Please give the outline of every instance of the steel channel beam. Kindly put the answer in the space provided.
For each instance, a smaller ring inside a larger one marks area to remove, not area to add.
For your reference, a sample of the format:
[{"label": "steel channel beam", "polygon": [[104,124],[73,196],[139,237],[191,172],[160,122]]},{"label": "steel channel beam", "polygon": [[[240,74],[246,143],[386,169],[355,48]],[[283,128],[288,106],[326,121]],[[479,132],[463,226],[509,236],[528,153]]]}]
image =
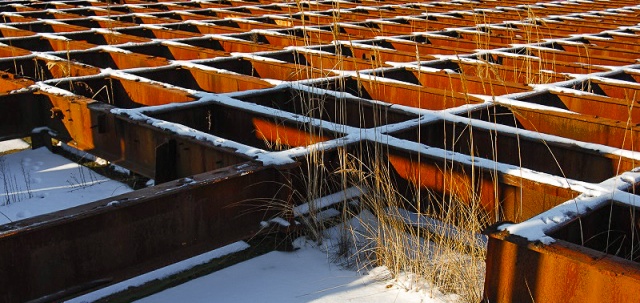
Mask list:
[{"label": "steel channel beam", "polygon": [[[274,87],[274,85],[257,77],[252,76],[225,72],[220,72],[188,67],[172,67],[168,68],[163,68],[151,69],[138,72],[130,72],[133,74],[150,79],[167,83],[185,88],[217,93],[224,93]],[[276,66],[272,67],[277,71],[283,71]],[[303,75],[305,71],[300,71]]]},{"label": "steel channel beam", "polygon": [[352,71],[357,70],[369,69],[377,67],[370,62],[352,57],[330,54],[322,52],[323,53],[304,52],[304,50],[295,50],[297,51],[281,52],[265,54],[260,55],[268,58],[272,58],[294,64],[307,66],[313,69],[328,70],[348,70]]},{"label": "steel channel beam", "polygon": [[43,297],[48,301],[61,299],[58,295],[70,296],[75,291],[84,291],[101,283],[115,283],[184,259],[252,236],[260,231],[260,222],[278,214],[286,217],[286,204],[289,198],[287,168],[268,168],[252,163],[244,163],[129,193],[65,210],[20,221],[0,227],[0,267],[1,299],[5,302],[22,302]]},{"label": "steel channel beam", "polygon": [[273,79],[285,81],[293,81],[326,77],[332,74],[330,71],[326,71],[314,68],[310,66],[298,64],[284,63],[247,58],[231,58],[227,59],[207,62],[201,62],[200,64],[216,68],[230,71],[251,77],[255,80],[264,79]]},{"label": "steel channel beam", "polygon": [[633,107],[634,95],[628,95],[628,97],[623,99],[604,96],[578,95],[579,93],[575,94],[559,92],[553,92],[551,96],[547,95],[549,98],[547,102],[552,103],[555,98],[559,99],[562,105],[566,106],[567,109],[578,113],[590,116],[607,118],[634,125],[640,122],[640,108]]},{"label": "steel channel beam", "polygon": [[[11,138],[29,136],[32,130],[39,127],[48,127],[56,138],[68,142],[75,147],[97,155],[147,177],[154,179],[161,170],[157,170],[157,147],[168,142],[176,142],[178,148],[172,156],[162,160],[175,165],[174,178],[187,176],[250,160],[245,156],[223,148],[216,147],[206,142],[180,136],[121,115],[113,115],[111,111],[114,107],[108,104],[80,97],[70,97],[41,92],[6,95],[0,98],[0,113],[7,116],[0,122],[1,138]],[[146,93],[138,87],[137,92],[156,100],[169,102],[164,91],[160,92],[164,97],[155,97]]]},{"label": "steel channel beam", "polygon": [[[514,72],[519,72],[525,75],[533,73],[540,70],[550,70],[559,73],[564,73],[585,74],[610,70],[601,66],[590,64],[576,63],[576,61],[559,61],[560,54],[553,50],[540,52],[547,55],[541,57],[535,57],[538,53],[533,53],[534,57],[522,57],[507,56],[496,53],[487,54],[489,62],[495,62],[502,66],[511,67]],[[574,58],[579,57],[574,54],[564,54],[565,58]],[[626,65],[626,62],[616,61],[616,65]],[[582,61],[589,61],[589,58],[582,58]],[[555,57],[557,54],[558,58]]]},{"label": "steel channel beam", "polygon": [[518,83],[501,80],[480,77],[472,74],[466,75],[462,75],[454,73],[447,73],[440,71],[435,72],[406,68],[404,69],[385,71],[379,74],[384,77],[419,85],[424,87],[433,88],[445,91],[444,95],[449,95],[453,92],[465,92],[469,94],[494,95],[502,95],[529,91],[533,88]]},{"label": "steel channel beam", "polygon": [[568,300],[572,302],[635,302],[640,296],[640,267],[637,263],[560,240],[548,245],[535,242],[497,232],[490,233],[487,251],[486,276],[483,300],[490,302],[559,302]]},{"label": "steel channel beam", "polygon": [[505,81],[523,84],[536,83],[547,83],[564,81],[570,79],[569,76],[551,72],[540,72],[545,69],[543,64],[536,63],[525,65],[529,68],[522,71],[517,68],[504,65],[480,61],[471,62],[463,61],[452,61],[452,66],[454,70],[458,70],[465,75],[470,76],[475,76],[494,81]]},{"label": "steel channel beam", "polygon": [[627,125],[618,121],[591,116],[547,110],[516,106],[509,106],[509,108],[498,106],[495,111],[493,109],[476,111],[470,114],[472,117],[529,130],[585,142],[600,144],[622,149],[631,150],[637,150],[640,128],[634,125]]},{"label": "steel channel beam", "polygon": [[[426,199],[434,199],[429,203],[420,203],[424,207],[430,207],[437,208],[443,197],[450,197],[464,203],[478,203],[492,220],[507,220],[515,222],[520,222],[549,209],[580,194],[568,188],[562,188],[495,171],[457,162],[448,159],[420,156],[391,148],[387,156],[393,168],[393,174],[391,180],[405,180],[397,185],[400,192],[405,194],[410,201],[414,201],[416,188],[426,191],[420,196]],[[410,209],[417,206],[413,204],[406,206]]]},{"label": "steel channel beam", "polygon": [[321,81],[318,85],[328,85],[329,89],[345,91],[362,98],[387,102],[393,104],[397,104],[425,109],[436,110],[441,110],[469,104],[478,104],[484,102],[479,98],[449,89],[440,89],[401,83],[391,83],[383,81],[378,81],[374,78],[370,79],[363,77],[345,77],[335,81]]},{"label": "steel channel beam", "polygon": [[[515,135],[501,130],[479,127],[471,127],[467,124],[442,121],[421,125],[419,129],[415,129],[391,134],[396,137],[447,150],[511,165],[570,179],[592,183],[598,183],[636,167],[636,161],[627,157],[605,154],[580,147],[548,141],[536,138]],[[587,167],[582,163],[590,163]]]}]

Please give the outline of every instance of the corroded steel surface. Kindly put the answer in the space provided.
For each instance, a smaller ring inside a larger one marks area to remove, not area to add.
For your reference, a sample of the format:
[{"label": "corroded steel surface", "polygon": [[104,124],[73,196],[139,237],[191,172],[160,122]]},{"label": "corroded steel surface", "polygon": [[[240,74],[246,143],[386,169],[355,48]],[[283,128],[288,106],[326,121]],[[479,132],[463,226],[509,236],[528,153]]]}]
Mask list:
[{"label": "corroded steel surface", "polygon": [[640,290],[637,286],[640,281],[640,267],[638,263],[609,254],[560,240],[550,245],[543,245],[494,232],[488,240],[487,279],[485,283],[485,300],[491,302],[636,302],[640,294]]},{"label": "corroded steel surface", "polygon": [[[107,200],[93,203],[98,209],[77,208],[4,227],[0,246],[15,245],[17,252],[1,249],[0,267],[16,271],[6,260],[15,259],[26,270],[2,285],[21,285],[21,290],[1,291],[6,301],[32,299],[107,278],[115,280],[248,236],[271,211],[230,219],[243,208],[224,208],[224,219],[215,211],[241,200],[230,195],[240,193],[264,206],[268,200],[287,205],[305,202],[289,191],[304,191],[305,167],[312,165],[310,156],[319,150],[323,167],[335,171],[340,169],[342,149],[360,156],[365,165],[373,157],[362,150],[380,150],[375,156],[389,162],[394,182],[410,202],[416,186],[431,197],[454,197],[468,204],[477,199],[494,220],[522,222],[575,197],[611,194],[617,177],[638,167],[640,140],[638,101],[640,90],[639,4],[635,1],[436,1],[224,1],[220,0],[190,1],[32,1],[14,0],[0,3],[0,140],[30,136],[46,146],[50,136],[165,184],[129,194],[122,206],[106,207]],[[637,260],[620,260],[604,250],[601,262],[589,262],[598,248],[576,241],[575,228],[569,222],[553,233],[559,241],[547,246],[495,231],[489,241],[485,295],[489,302],[556,301],[567,296],[576,301],[624,300],[637,297],[638,279]],[[211,223],[198,216],[210,234],[192,226],[156,236],[148,231],[157,229],[161,218],[185,223],[204,208]],[[84,272],[66,263],[40,258],[56,253],[123,259],[112,267],[78,258]],[[116,229],[97,224],[85,229],[89,217],[102,221],[117,218]],[[198,242],[224,233],[230,237],[207,244]],[[194,186],[177,184],[196,174],[200,179]],[[139,249],[141,254],[125,259],[122,249]],[[273,193],[272,183],[288,184],[287,190]],[[133,211],[150,220],[126,221]],[[177,195],[186,208],[170,210]],[[131,235],[148,235],[138,248]],[[168,197],[161,189],[173,187],[176,197]],[[159,216],[153,204],[162,204],[166,212]],[[185,239],[197,239],[184,247],[174,244]],[[48,285],[44,281],[53,276],[66,277]],[[122,245],[110,245],[112,237],[124,239]],[[211,205],[209,195],[222,196]],[[41,244],[38,237],[56,239]],[[105,250],[85,251],[94,245]],[[565,214],[573,221],[578,212]],[[578,215],[589,217],[590,208]]]},{"label": "corroded steel surface", "polygon": [[[95,202],[41,217],[21,221],[3,226],[0,232],[0,249],[3,290],[0,298],[5,302],[23,302],[39,298],[78,286],[90,285],[92,281],[101,280],[105,283],[123,280],[194,255],[213,249],[256,234],[260,226],[256,223],[275,214],[276,208],[265,213],[263,204],[270,199],[286,198],[286,190],[273,185],[278,182],[286,184],[283,178],[286,174],[276,169],[263,167],[254,163],[246,163],[166,183],[153,187]],[[61,297],[50,297],[50,301],[59,301]]]}]

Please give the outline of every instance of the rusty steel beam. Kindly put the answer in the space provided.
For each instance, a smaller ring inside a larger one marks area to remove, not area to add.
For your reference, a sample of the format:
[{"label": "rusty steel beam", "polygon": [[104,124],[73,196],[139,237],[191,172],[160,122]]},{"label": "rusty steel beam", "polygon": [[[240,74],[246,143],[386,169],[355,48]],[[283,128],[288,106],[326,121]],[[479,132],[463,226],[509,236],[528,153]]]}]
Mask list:
[{"label": "rusty steel beam", "polygon": [[6,45],[30,51],[46,52],[47,51],[60,51],[83,50],[95,47],[95,45],[84,41],[78,41],[59,39],[53,39],[40,36],[29,36],[25,37],[19,37],[8,39],[0,39],[0,42]]},{"label": "rusty steel beam", "polygon": [[255,42],[249,40],[243,41],[239,39],[224,39],[212,37],[205,38],[200,38],[181,40],[175,40],[179,42],[194,46],[206,48],[214,50],[228,52],[228,53],[235,52],[249,53],[265,51],[276,51],[281,49],[281,48],[266,44]]},{"label": "rusty steel beam", "polygon": [[223,20],[217,21],[185,24],[179,23],[164,25],[164,27],[176,30],[188,31],[189,32],[201,34],[237,34],[244,33],[252,29],[276,29],[280,27],[274,24],[262,23],[249,23],[232,20]]},{"label": "rusty steel beam", "polygon": [[101,45],[116,45],[128,43],[137,43],[148,42],[152,39],[127,34],[123,34],[113,31],[89,32],[84,32],[77,32],[63,33],[59,34],[60,36],[79,41],[87,41],[94,44]]},{"label": "rusty steel beam", "polygon": [[[180,147],[171,158],[167,158],[164,162],[176,163],[175,177],[183,177],[212,170],[249,160],[248,156],[240,155],[230,150],[214,146],[210,143],[180,136],[124,116],[112,114],[113,105],[106,104],[111,100],[115,101],[115,105],[126,108],[155,104],[164,104],[177,101],[187,101],[194,100],[182,92],[164,89],[148,84],[146,89],[134,81],[112,78],[98,78],[96,79],[72,83],[76,93],[91,95],[95,100],[84,98],[80,95],[73,97],[37,91],[0,96],[0,105],[4,118],[0,124],[0,138],[6,139],[29,136],[33,129],[45,127],[51,130],[53,137],[68,142],[74,147],[84,150],[111,161],[149,178],[155,178],[163,170],[157,167],[157,147],[172,140]],[[100,90],[103,85],[108,88]]]},{"label": "rusty steel beam", "polygon": [[[483,54],[480,58],[489,62],[511,68],[516,73],[527,75],[538,73],[542,70],[549,70],[558,73],[587,74],[603,71],[608,71],[611,69],[598,65],[589,64],[572,61],[558,61],[563,51],[550,50],[548,51],[541,51],[542,57],[537,57],[534,49],[532,56],[506,56],[499,53],[493,53]],[[570,57],[577,58],[575,54],[564,53],[565,59]],[[613,59],[617,65],[624,65],[625,63]],[[583,58],[582,61],[590,61],[590,58]]]},{"label": "rusty steel beam", "polygon": [[346,49],[353,57],[372,62],[381,66],[388,61],[395,62],[411,62],[421,60],[434,60],[435,56],[428,54],[424,54],[424,55],[396,50],[388,47],[381,46],[378,44],[386,44],[383,42],[372,40],[361,44],[356,43],[342,44],[340,48]]},{"label": "rusty steel beam", "polygon": [[82,18],[80,19],[72,19],[62,21],[66,24],[84,27],[85,29],[106,28],[106,29],[113,28],[129,27],[134,26],[140,26],[136,23],[124,22],[118,21],[107,18],[98,19],[88,18]]},{"label": "rusty steel beam", "polygon": [[421,54],[428,54],[432,55],[436,54],[445,55],[461,55],[473,53],[477,49],[482,48],[482,46],[476,43],[450,37],[418,36],[412,36],[408,39],[392,39],[384,40],[386,45],[390,48],[409,53],[412,52],[417,52]]},{"label": "rusty steel beam", "polygon": [[[150,79],[167,83],[181,87],[196,90],[217,93],[223,93],[266,88],[274,87],[274,85],[264,80],[260,79],[261,74],[257,72],[253,75],[234,74],[226,72],[221,72],[193,67],[173,67],[144,70],[137,72],[130,72],[133,74]],[[278,71],[282,71],[277,66],[273,66]]]},{"label": "rusty steel beam", "polygon": [[626,82],[618,81],[614,83],[601,79],[590,79],[588,84],[584,85],[586,90],[598,94],[604,95],[611,98],[615,98],[625,100],[628,102],[632,102],[637,100],[640,96],[640,85],[636,82]]},{"label": "rusty steel beam", "polygon": [[231,7],[235,4],[238,5],[244,5],[246,4],[240,1],[236,2],[236,1],[231,2],[227,2],[223,1],[224,2],[197,2],[196,4],[192,4],[194,7],[199,8],[222,8]]},{"label": "rusty steel beam", "polygon": [[165,58],[171,60],[184,60],[205,59],[230,56],[230,53],[222,50],[217,50],[193,46],[182,43],[168,43],[157,42],[153,43],[149,43],[126,46],[119,46],[119,48],[141,54],[157,57]]},{"label": "rusty steel beam", "polygon": [[[540,42],[547,39],[566,37],[565,33],[558,33],[551,31],[540,29],[542,27],[531,24],[527,24],[519,25],[521,24],[511,25],[507,26],[505,25],[486,27],[481,27],[486,33],[490,35],[490,39],[497,39],[500,41],[508,42],[508,39],[514,39],[514,41],[521,41],[522,44],[534,42]],[[463,37],[469,37],[464,35],[462,32]]]},{"label": "rusty steel beam", "polygon": [[589,116],[606,118],[615,120],[622,123],[627,123],[634,124],[640,123],[640,109],[633,106],[635,100],[634,95],[629,95],[625,98],[613,98],[605,96],[589,95],[582,95],[578,92],[573,93],[562,91],[554,91],[547,94],[543,94],[524,100],[530,102],[565,108],[572,111]]},{"label": "rusty steel beam", "polygon": [[635,33],[624,32],[618,33],[612,32],[614,33],[608,33],[607,36],[613,39],[614,42],[624,42],[633,44],[638,39],[638,35]]},{"label": "rusty steel beam", "polygon": [[[637,235],[630,235],[629,239],[617,244],[615,249],[606,248],[607,230],[616,225],[616,232],[631,233],[633,223],[629,222],[630,207],[617,205],[609,206],[607,202],[602,208],[584,214],[580,225],[576,219],[548,234],[554,238],[554,243],[545,244],[493,229],[488,231],[490,236],[487,251],[486,276],[483,299],[492,302],[553,302],[558,300],[612,302],[632,302],[640,296],[640,267],[636,260],[623,256],[633,244],[637,245]],[[580,238],[590,240],[584,243]],[[584,231],[578,226],[584,226]]]},{"label": "rusty steel beam", "polygon": [[25,30],[16,28],[11,28],[3,27],[1,28],[0,29],[0,33],[1,37],[5,38],[20,37],[31,36],[36,34],[37,33],[29,30]]},{"label": "rusty steel beam", "polygon": [[510,126],[585,142],[600,144],[616,148],[636,151],[640,143],[637,138],[640,128],[634,124],[628,125],[619,121],[597,117],[556,111],[516,106],[495,106],[470,113],[471,117]]},{"label": "rusty steel beam", "polygon": [[276,151],[305,146],[334,139],[342,135],[320,127],[311,127],[298,122],[287,120],[276,115],[264,114],[213,103],[211,104],[195,104],[171,110],[154,112],[148,116],[167,121],[180,124],[206,133],[218,136],[256,148],[269,151]]},{"label": "rusty steel beam", "polygon": [[[22,89],[26,88],[34,83],[33,81],[20,77],[15,74],[3,71],[0,71],[0,94],[4,94],[9,93],[15,90]],[[7,109],[7,113],[11,112]]]},{"label": "rusty steel beam", "polygon": [[3,23],[11,23],[26,22],[37,21],[39,20],[31,17],[26,17],[19,14],[11,14],[9,15],[3,15],[2,22]]},{"label": "rusty steel beam", "polygon": [[83,18],[84,16],[74,14],[61,11],[48,11],[36,10],[34,11],[20,12],[19,15],[23,18],[28,19],[23,21],[14,21],[14,19],[11,19],[11,22],[23,22],[29,20],[55,19],[66,19]]},{"label": "rusty steel beam", "polygon": [[503,95],[531,91],[533,88],[518,83],[499,80],[489,77],[479,77],[476,75],[463,75],[441,71],[429,71],[405,68],[404,69],[388,70],[378,74],[380,76],[432,88],[443,90],[445,95],[449,95],[453,92],[465,92],[471,94],[494,95]]},{"label": "rusty steel beam", "polygon": [[619,49],[615,47],[608,47],[598,46],[599,43],[591,44],[587,44],[577,45],[573,43],[571,44],[560,42],[556,44],[563,50],[577,55],[583,57],[591,57],[595,56],[599,57],[630,58],[636,58],[640,57],[640,48],[636,47],[633,49]]},{"label": "rusty steel beam", "polygon": [[[372,62],[353,57],[340,51],[336,54],[336,48],[332,46],[321,48],[321,50],[325,50],[328,52],[321,52],[317,53],[313,52],[306,52],[302,49],[291,51],[264,53],[260,55],[263,57],[272,58],[294,64],[306,66],[313,69],[326,70],[348,70],[353,71],[357,70],[370,69],[380,67],[376,62]],[[386,64],[382,64],[382,66],[386,66]]]},{"label": "rusty steel beam", "polygon": [[347,92],[358,97],[418,108],[434,110],[441,110],[465,105],[482,103],[483,99],[464,93],[458,92],[449,88],[444,89],[418,86],[414,84],[397,82],[398,83],[391,83],[387,81],[377,81],[376,78],[370,78],[366,77],[347,77],[341,78],[331,81],[317,81],[320,87]]},{"label": "rusty steel beam", "polygon": [[169,64],[168,60],[164,58],[150,56],[142,54],[132,53],[128,53],[116,51],[100,49],[101,50],[92,50],[71,52],[59,53],[54,54],[64,59],[69,59],[69,60],[101,68],[124,69],[164,66]]},{"label": "rusty steel beam", "polygon": [[636,52],[640,50],[640,47],[632,41],[620,41],[616,39],[617,35],[605,34],[601,34],[594,37],[584,37],[580,40],[588,44],[592,45],[596,45],[600,46],[604,48],[611,48],[615,50],[630,50]]},{"label": "rusty steel beam", "polygon": [[545,64],[533,63],[523,64],[523,68],[513,67],[496,63],[481,59],[472,61],[462,60],[450,60],[423,64],[426,66],[431,66],[439,68],[451,69],[467,76],[474,77],[478,77],[488,82],[495,82],[499,83],[503,82],[525,84],[532,84],[558,82],[571,79],[570,76],[552,72],[544,69]]},{"label": "rusty steel beam", "polygon": [[[638,4],[631,0],[557,3],[550,5],[534,0],[515,0],[499,6],[496,1],[408,3],[398,0],[325,1],[290,3],[275,0],[179,2],[128,0],[62,1],[52,3],[33,1],[1,4],[0,87],[0,139],[32,136],[35,145],[47,145],[51,136],[164,184],[118,197],[0,227],[0,248],[0,262],[4,285],[15,285],[0,300],[52,299],[52,293],[85,288],[107,280],[120,280],[252,234],[264,216],[277,214],[268,201],[280,200],[294,204],[292,191],[305,192],[304,175],[308,173],[310,144],[323,150],[323,165],[331,171],[341,170],[341,154],[345,149],[369,166],[373,156],[364,152],[385,145],[378,157],[390,165],[391,179],[408,202],[422,196],[425,203],[405,205],[409,209],[435,207],[446,197],[480,205],[493,220],[522,221],[545,211],[637,166],[632,152],[640,143],[637,123],[640,117],[634,105],[639,86],[637,30],[637,11],[608,10]],[[550,286],[562,285],[571,299],[630,300],[638,293],[614,287],[593,292],[583,288],[608,283],[637,289],[637,259],[629,260],[631,271],[608,254],[603,257],[588,250],[610,253],[597,238],[603,225],[597,218],[616,217],[616,223],[632,224],[618,208],[583,217],[582,229],[571,222],[550,234],[558,241],[552,245],[524,242],[512,235],[493,233],[489,242],[485,296],[492,301],[558,301],[562,298]],[[262,167],[262,156],[301,162],[303,167]],[[239,201],[248,200],[261,211],[236,218],[249,210]],[[597,240],[586,244],[577,240],[578,230]],[[606,146],[595,146],[539,134],[548,134]],[[324,181],[340,186],[337,174]],[[594,255],[610,263],[589,262]],[[558,269],[558,274],[546,275],[548,269]],[[609,66],[625,66],[614,72]],[[629,250],[625,241],[619,251]]]},{"label": "rusty steel beam", "polygon": [[[344,33],[339,29],[339,25],[334,26],[324,26],[310,27],[291,29],[285,29],[274,31],[277,33],[283,33],[297,38],[298,39],[303,41],[305,45],[314,45],[331,44],[332,41],[337,40],[357,40],[364,39],[364,37]],[[276,37],[281,39],[283,37]]]},{"label": "rusty steel beam", "polygon": [[432,43],[444,46],[450,45],[456,45],[461,48],[472,49],[491,49],[508,47],[512,44],[520,44],[538,42],[543,39],[541,37],[527,38],[517,34],[510,36],[495,35],[490,33],[492,31],[487,29],[488,33],[482,32],[469,33],[465,32],[454,32],[453,37],[429,37],[429,39]]},{"label": "rusty steel beam", "polygon": [[[413,129],[391,134],[395,137],[476,157],[493,160],[497,162],[525,168],[565,178],[592,183],[598,183],[634,168],[638,165],[635,159],[609,154],[603,154],[599,152],[533,137],[518,135],[489,128],[445,121],[439,121],[422,125],[417,129]],[[589,162],[588,166],[582,165]]]},{"label": "rusty steel beam", "polygon": [[[33,22],[12,24],[10,26],[23,30],[30,31],[36,33],[62,33],[69,32],[82,31],[87,30],[87,28],[71,24],[60,22],[53,23],[42,21]],[[70,20],[75,20],[74,18]]]},{"label": "rusty steel beam", "polygon": [[0,69],[14,75],[28,79],[38,81],[42,81],[60,78],[82,76],[95,75],[100,73],[100,68],[89,66],[72,61],[68,61],[62,58],[56,59],[56,57],[44,57],[36,55],[30,58],[7,60],[0,60]]},{"label": "rusty steel beam", "polygon": [[240,74],[252,77],[256,80],[261,79],[273,79],[285,81],[293,81],[309,79],[326,77],[333,74],[332,72],[319,69],[307,65],[273,62],[247,58],[231,58],[227,59],[222,59],[214,61],[202,61],[198,64],[230,71]]},{"label": "rusty steel beam", "polygon": [[[416,188],[425,192],[419,196],[426,200],[422,203],[409,205],[405,207],[419,211],[425,211],[428,207],[438,209],[438,205],[447,199],[452,198],[465,204],[477,203],[492,220],[508,220],[516,222],[520,222],[549,209],[569,199],[576,197],[579,193],[570,189],[558,187],[533,181],[513,175],[508,175],[496,170],[483,168],[446,159],[419,155],[394,148],[390,148],[386,156],[393,169],[391,180],[395,180],[399,192],[407,197],[408,201],[415,202],[415,194]],[[414,209],[417,205],[422,205],[425,209]]]},{"label": "rusty steel beam", "polygon": [[151,39],[176,39],[183,38],[200,37],[201,35],[197,33],[194,33],[177,29],[158,29],[139,27],[128,27],[124,28],[115,30],[122,34],[140,37]]},{"label": "rusty steel beam", "polygon": [[414,114],[408,113],[393,109],[389,109],[387,106],[374,104],[361,100],[345,97],[340,98],[329,95],[325,95],[320,92],[316,93],[292,89],[285,88],[281,89],[275,89],[236,97],[237,99],[254,103],[300,115],[316,118],[339,124],[362,128],[370,128],[410,120],[418,117]]},{"label": "rusty steel beam", "polygon": [[528,53],[549,62],[561,62],[578,63],[590,65],[601,65],[620,66],[632,64],[636,61],[634,58],[626,57],[610,57],[602,55],[591,55],[576,53],[552,49],[537,48],[533,49],[527,49]]},{"label": "rusty steel beam", "polygon": [[56,301],[80,291],[110,283],[115,283],[225,245],[253,236],[261,229],[260,222],[276,215],[286,216],[286,209],[278,206],[288,201],[287,178],[287,168],[268,168],[252,163],[244,163],[178,180],[65,210],[20,221],[0,227],[0,270],[3,274],[0,280],[3,285],[1,299],[6,302],[23,302],[40,298],[46,301]]}]

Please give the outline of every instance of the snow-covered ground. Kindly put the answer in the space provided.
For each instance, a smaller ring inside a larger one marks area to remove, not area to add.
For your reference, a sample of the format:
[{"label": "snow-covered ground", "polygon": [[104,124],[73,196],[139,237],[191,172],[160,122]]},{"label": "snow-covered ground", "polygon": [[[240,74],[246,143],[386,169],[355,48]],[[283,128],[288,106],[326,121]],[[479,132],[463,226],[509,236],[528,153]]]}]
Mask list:
[{"label": "snow-covered ground", "polygon": [[[207,302],[382,302],[412,302],[435,303],[455,302],[456,296],[451,295],[447,296],[425,289],[419,292],[405,288],[390,279],[387,271],[382,268],[376,268],[365,274],[352,270],[343,268],[331,262],[331,257],[324,250],[301,237],[295,244],[300,248],[293,252],[284,252],[274,251],[163,291],[137,301],[139,303],[188,302],[192,303]],[[136,286],[180,272],[216,258],[248,248],[248,244],[241,241],[135,278],[86,294],[68,301],[65,303],[89,303],[134,286]]]},{"label": "snow-covered ground", "polygon": [[365,275],[337,266],[330,261],[331,257],[315,246],[305,242],[300,249],[293,252],[271,252],[161,292],[137,302],[141,303],[184,302],[198,303],[203,302],[364,302],[446,302],[443,298],[431,299],[425,292],[408,291],[388,281],[388,276],[383,269],[377,268]]},{"label": "snow-covered ground", "polygon": [[[377,268],[365,274],[351,269],[346,269],[331,262],[331,257],[326,248],[319,247],[303,239],[298,239],[295,244],[301,248],[293,252],[271,252],[166,290],[143,299],[138,302],[340,302],[448,302],[456,297],[437,295],[435,299],[425,290],[418,292],[409,290],[389,280],[385,269]],[[32,150],[22,140],[0,141],[0,152],[23,149],[18,152],[0,156],[0,224],[23,219],[75,206],[131,191],[127,185],[109,179],[43,148]],[[248,248],[248,244],[240,242],[228,246],[88,294],[69,302],[90,302],[116,292],[179,272],[227,254]]]},{"label": "snow-covered ground", "polygon": [[[457,295],[445,295],[422,283],[419,291],[405,276],[397,280],[392,280],[388,271],[382,267],[360,271],[337,265],[335,255],[331,253],[337,242],[342,224],[325,231],[324,245],[319,245],[302,237],[297,239],[293,243],[297,250],[290,252],[273,251],[152,295],[138,301],[138,303],[188,302],[192,303],[217,302],[384,302],[415,302],[434,303],[457,302]],[[182,272],[226,255],[251,248],[246,242],[241,241],[128,280],[112,285],[67,301],[66,303],[86,303],[105,298],[116,293]],[[360,221],[368,219],[359,216],[348,222],[351,228],[356,228]]]},{"label": "snow-covered ground", "polygon": [[21,140],[0,141],[0,152],[19,149],[25,149],[18,152],[0,156],[0,224],[23,219],[68,208],[132,191],[127,185],[107,178],[61,156],[52,153],[44,147],[34,150],[28,149],[29,145]]}]

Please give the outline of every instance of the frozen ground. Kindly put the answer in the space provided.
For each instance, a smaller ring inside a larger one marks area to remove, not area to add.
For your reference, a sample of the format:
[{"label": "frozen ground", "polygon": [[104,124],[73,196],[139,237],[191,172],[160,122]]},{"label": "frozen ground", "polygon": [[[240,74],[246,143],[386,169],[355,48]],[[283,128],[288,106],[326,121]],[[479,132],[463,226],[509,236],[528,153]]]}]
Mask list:
[{"label": "frozen ground", "polygon": [[20,140],[0,141],[0,152],[18,149],[25,149],[19,152],[0,156],[0,224],[23,219],[68,208],[131,191],[127,185],[109,179],[63,157],[49,152],[45,147],[34,150],[28,149],[29,145]]},{"label": "frozen ground", "polygon": [[[271,252],[153,295],[138,302],[316,302],[447,302],[456,298],[438,295],[435,299],[426,291],[410,291],[387,279],[386,270],[376,268],[369,274],[364,274],[338,266],[330,262],[331,258],[324,250],[301,239],[296,244],[301,248],[293,252]],[[27,218],[71,207],[131,191],[126,185],[109,179],[43,148],[32,150],[28,149],[29,145],[20,140],[0,142],[0,152],[19,149],[25,149],[18,152],[0,156],[0,224]],[[89,302],[124,289],[173,274],[210,260],[249,247],[245,242],[239,242],[225,247],[185,261],[75,299],[70,302]]]}]

